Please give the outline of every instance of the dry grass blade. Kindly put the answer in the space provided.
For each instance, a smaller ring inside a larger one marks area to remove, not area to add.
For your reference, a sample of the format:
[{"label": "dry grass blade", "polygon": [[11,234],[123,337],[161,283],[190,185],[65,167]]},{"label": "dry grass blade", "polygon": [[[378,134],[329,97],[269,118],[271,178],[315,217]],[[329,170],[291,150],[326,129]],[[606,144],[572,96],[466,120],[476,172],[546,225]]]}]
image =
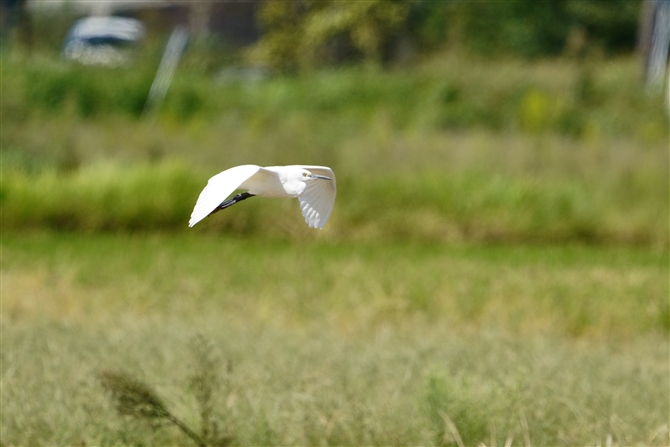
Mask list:
[{"label": "dry grass blade", "polygon": [[218,373],[219,365],[217,360],[214,355],[213,347],[209,341],[201,335],[197,335],[193,341],[194,373],[190,379],[190,385],[200,408],[201,424],[201,434],[204,439],[210,439],[210,437],[215,436],[215,427],[211,419],[213,408],[213,397],[219,386]]},{"label": "dry grass blade", "polygon": [[658,436],[660,438],[664,433],[666,438],[669,442],[670,440],[670,431],[668,425],[669,424],[663,424],[656,430],[654,432],[650,437],[648,444],[652,444]]},{"label": "dry grass blade", "polygon": [[520,415],[521,424],[522,424],[525,447],[531,447],[531,443],[530,436],[528,421],[527,420],[524,412],[522,411]]},{"label": "dry grass blade", "polygon": [[456,426],[453,422],[451,418],[443,411],[439,411],[439,413],[442,418],[452,434],[458,446],[459,447],[464,447],[464,443]]}]

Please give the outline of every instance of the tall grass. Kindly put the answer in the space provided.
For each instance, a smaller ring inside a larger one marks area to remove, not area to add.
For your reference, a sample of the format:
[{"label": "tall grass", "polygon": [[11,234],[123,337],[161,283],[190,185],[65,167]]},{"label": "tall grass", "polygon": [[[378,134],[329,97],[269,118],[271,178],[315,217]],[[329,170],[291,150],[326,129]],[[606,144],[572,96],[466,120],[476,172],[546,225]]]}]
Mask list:
[{"label": "tall grass", "polygon": [[[198,404],[188,392],[190,340],[195,332],[205,332],[220,352],[233,361],[229,390],[212,396],[217,419],[224,421],[236,443],[243,445],[456,445],[455,431],[466,445],[504,445],[509,438],[516,445],[668,445],[668,392],[667,339],[648,336],[607,344],[586,340],[579,342],[537,335],[517,338],[493,331],[463,336],[442,325],[415,324],[411,328],[382,325],[346,334],[321,319],[306,329],[237,320],[224,314],[201,314],[190,322],[181,317],[159,318],[146,316],[109,318],[104,327],[43,320],[37,325],[26,320],[3,323],[3,406],[1,432],[3,443],[10,445],[73,445],[79,443],[125,445],[192,445],[188,437],[172,426],[160,427],[118,415],[96,380],[101,368],[122,368],[143,379],[187,425],[196,428],[200,417]],[[447,427],[447,416],[457,430]]]},{"label": "tall grass", "polygon": [[[530,63],[519,60],[483,60],[456,53],[438,55],[415,67],[385,71],[381,69],[354,67],[296,76],[277,76],[258,82],[201,74],[189,65],[178,72],[170,88],[163,111],[164,120],[206,120],[211,125],[221,117],[239,117],[249,125],[308,118],[314,124],[325,119],[330,125],[353,124],[355,129],[366,129],[380,113],[386,115],[397,129],[412,130],[464,129],[473,127],[523,132],[533,134],[548,132],[585,139],[596,134],[612,136],[639,136],[659,140],[668,134],[661,100],[645,94],[634,59],[626,58],[589,61],[551,60]],[[69,108],[77,116],[99,118],[111,115],[140,116],[161,52],[152,46],[139,58],[136,65],[127,70],[85,67],[69,64],[42,53],[29,58],[13,54],[3,56],[3,110],[13,112],[4,117],[13,121],[19,116],[60,113]]]},{"label": "tall grass", "polygon": [[[478,142],[415,138],[393,143],[397,148],[380,147],[366,154],[335,160],[331,164],[338,175],[339,192],[333,217],[323,237],[340,240],[391,239],[425,241],[584,241],[596,243],[632,243],[668,246],[667,165],[663,164],[666,153],[644,151],[640,148],[614,148],[582,146],[581,150],[592,153],[575,155],[565,151],[574,150],[557,141],[555,149],[534,153],[532,142],[509,138],[505,144],[527,145],[508,154],[500,154]],[[5,230],[49,228],[59,230],[95,231],[184,230],[193,205],[208,177],[232,164],[223,164],[214,171],[171,160],[162,162],[98,163],[60,172],[51,168],[34,173],[5,168],[0,198],[3,211],[2,225]],[[277,238],[306,237],[296,202],[258,198],[206,220],[194,230],[261,234]],[[425,143],[422,152],[428,159],[405,163],[388,150],[410,151],[414,142]],[[377,156],[385,158],[384,167],[364,169]],[[478,160],[488,156],[493,159],[483,162]],[[492,136],[485,144],[494,144]]]},{"label": "tall grass", "polygon": [[212,419],[215,394],[218,389],[218,383],[220,378],[219,363],[214,356],[212,344],[200,334],[194,338],[193,346],[194,362],[191,386],[200,410],[200,428],[197,432],[172,413],[151,386],[125,372],[115,371],[102,371],[99,375],[99,380],[103,388],[109,393],[119,415],[124,416],[129,416],[137,420],[150,420],[157,430],[163,421],[176,427],[193,442],[200,447],[224,447],[232,442],[231,436],[220,435],[218,426]]},{"label": "tall grass", "polygon": [[159,167],[131,165],[127,166],[100,165],[83,168],[68,174],[48,171],[36,176],[10,172],[5,173],[3,189],[3,223],[6,228],[49,228],[63,230],[97,231],[106,230],[141,230],[180,227],[184,225],[184,216],[189,215],[189,205],[193,198],[193,193],[199,186],[198,179],[181,164],[169,163]]}]

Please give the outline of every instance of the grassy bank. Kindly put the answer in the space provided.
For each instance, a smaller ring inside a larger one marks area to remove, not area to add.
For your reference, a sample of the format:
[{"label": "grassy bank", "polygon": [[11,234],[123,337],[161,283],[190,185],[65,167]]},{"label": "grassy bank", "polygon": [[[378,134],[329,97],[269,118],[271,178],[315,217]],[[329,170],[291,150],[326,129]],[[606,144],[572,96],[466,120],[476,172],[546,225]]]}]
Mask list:
[{"label": "grassy bank", "polygon": [[514,445],[668,444],[667,256],[644,249],[619,247],[451,246],[388,243],[334,244],[328,242],[290,243],[204,236],[85,236],[44,234],[5,234],[2,243],[3,410],[2,435],[4,445],[139,444],[184,445],[191,442],[175,428],[117,415],[97,377],[102,370],[124,371],[150,385],[171,410],[195,429],[199,428],[199,410],[190,379],[200,368],[192,343],[198,333],[210,343],[217,385],[212,414],[221,435],[231,436],[238,444],[292,444],[457,445],[457,435],[467,444],[503,445],[510,438]]},{"label": "grassy bank", "polygon": [[[381,142],[370,136],[367,142],[349,140],[324,158],[338,176],[338,197],[331,222],[320,237],[335,240],[495,241],[629,243],[668,247],[667,151],[661,147],[647,147],[633,143],[580,143],[545,137],[541,143],[529,137],[453,133],[429,136],[399,136],[396,140]],[[237,163],[273,164],[295,159],[314,164],[322,158],[303,155],[299,147],[267,154],[258,142],[248,145],[260,148],[257,155],[237,150],[229,159],[224,155],[212,156],[220,161],[208,170],[193,162],[173,160],[93,163],[71,169],[37,168],[31,170],[5,167],[0,195],[3,212],[2,224],[5,230],[50,228],[55,230],[98,231],[186,231],[186,223],[199,192],[210,176]],[[260,235],[273,238],[314,237],[304,229],[296,201],[276,201],[259,198],[245,203],[210,218],[191,231],[210,231]]]}]

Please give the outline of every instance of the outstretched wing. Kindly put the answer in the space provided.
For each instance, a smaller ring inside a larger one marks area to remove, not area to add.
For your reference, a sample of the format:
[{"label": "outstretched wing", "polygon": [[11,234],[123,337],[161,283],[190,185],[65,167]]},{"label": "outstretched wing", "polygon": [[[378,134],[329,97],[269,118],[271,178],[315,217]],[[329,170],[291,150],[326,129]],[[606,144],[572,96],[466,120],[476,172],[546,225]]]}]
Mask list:
[{"label": "outstretched wing", "polygon": [[241,165],[226,170],[210,178],[207,185],[200,194],[190,218],[189,227],[193,227],[197,223],[206,217],[213,211],[231,194],[243,183],[259,171],[262,167],[255,165]]},{"label": "outstretched wing", "polygon": [[325,225],[329,218],[333,209],[336,195],[336,180],[334,172],[329,167],[317,166],[298,166],[315,174],[329,177],[333,180],[316,180],[308,182],[305,190],[299,197],[301,210],[306,222],[310,227],[315,228],[322,229]]}]

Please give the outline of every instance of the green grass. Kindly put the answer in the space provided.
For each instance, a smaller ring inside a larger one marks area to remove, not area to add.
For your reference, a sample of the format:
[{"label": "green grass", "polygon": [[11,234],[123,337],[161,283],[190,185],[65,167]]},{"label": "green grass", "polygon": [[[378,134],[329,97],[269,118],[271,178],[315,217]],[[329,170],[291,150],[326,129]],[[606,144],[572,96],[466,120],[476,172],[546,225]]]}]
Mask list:
[{"label": "green grass", "polygon": [[[351,67],[310,73],[298,76],[273,76],[262,82],[224,82],[187,64],[177,72],[161,112],[161,122],[205,121],[210,125],[220,125],[221,118],[243,122],[247,126],[259,128],[303,119],[324,132],[329,128],[361,130],[373,124],[381,113],[398,129],[426,131],[481,128],[537,134],[552,133],[578,138],[635,136],[659,142],[667,135],[667,124],[663,117],[663,101],[646,93],[639,79],[638,61],[629,57],[583,61],[565,59],[543,60],[531,63],[517,59],[480,59],[454,51],[435,55],[408,68],[398,67],[394,69]],[[158,63],[160,51],[152,47],[138,58],[138,63],[129,70],[112,70],[68,64],[48,53],[37,53],[29,57],[13,53],[3,55],[3,109],[8,120],[19,122],[31,116],[67,115],[71,118],[99,119],[109,116],[140,117]]]},{"label": "green grass", "polygon": [[[338,197],[331,222],[320,237],[335,240],[491,241],[629,243],[668,247],[667,151],[659,147],[651,149],[636,145],[577,144],[545,137],[546,147],[538,148],[532,140],[518,137],[497,138],[487,134],[477,137],[448,136],[403,138],[363,152],[360,142],[347,142],[329,164],[338,176]],[[2,225],[5,230],[48,228],[83,232],[155,230],[186,231],[186,222],[199,193],[210,176],[231,165],[251,161],[252,156],[233,160],[221,160],[214,169],[197,167],[195,162],[178,160],[92,163],[69,169],[14,167],[18,161],[4,168],[0,199],[3,211]],[[283,239],[316,237],[304,232],[296,201],[273,201],[260,198],[205,220],[195,231],[221,231]],[[407,161],[404,157],[419,145],[423,159]],[[315,160],[295,154],[282,160]],[[376,168],[372,159],[384,160]],[[262,153],[255,162],[263,163]]]},{"label": "green grass", "polygon": [[[660,99],[643,94],[633,59],[602,60],[590,65],[569,61],[480,60],[457,54],[439,55],[414,67],[388,70],[355,68],[268,79],[258,84],[222,84],[183,65],[156,120],[138,118],[156,54],[128,72],[73,67],[41,53],[28,57],[2,53],[2,103],[1,266],[2,322],[0,443],[4,445],[190,445],[187,431],[120,401],[119,392],[146,398],[211,444],[266,445],[669,445],[668,175],[667,122]],[[208,177],[228,167],[245,163],[276,165],[300,163],[330,165],[337,174],[338,196],[333,216],[324,231],[307,230],[295,201],[252,199],[187,229],[189,212]],[[193,345],[196,339],[211,347],[211,368]]]},{"label": "green grass", "polygon": [[[258,83],[220,83],[193,70],[180,70],[157,120],[139,119],[141,99],[153,69],[150,55],[131,70],[103,70],[69,65],[40,53],[28,58],[11,53],[3,56],[2,184],[0,188],[3,230],[46,229],[92,232],[121,231],[182,230],[199,191],[211,175],[236,164],[280,165],[297,163],[330,165],[338,176],[338,198],[332,220],[321,237],[334,241],[352,240],[558,242],[668,246],[668,179],[667,122],[660,99],[645,94],[637,78],[637,67],[631,58],[606,59],[592,65],[564,60],[526,62],[518,60],[485,61],[455,53],[436,56],[413,67],[385,71],[358,67],[293,76],[277,76]],[[203,223],[195,230],[260,235],[283,240],[305,237],[293,204],[258,199]]]},{"label": "green grass", "polygon": [[198,428],[200,411],[189,385],[194,367],[193,340],[198,334],[210,342],[219,361],[220,386],[214,398],[212,417],[220,431],[239,444],[295,444],[456,445],[456,438],[444,415],[450,419],[465,444],[503,445],[510,436],[516,445],[572,445],[605,444],[609,436],[614,445],[667,445],[668,441],[668,261],[665,253],[630,247],[437,245],[386,243],[278,242],[200,235],[76,235],[3,233],[2,245],[2,445],[186,445],[191,441],[177,429],[117,415],[97,376],[104,370],[123,370],[150,385],[179,419]]}]

